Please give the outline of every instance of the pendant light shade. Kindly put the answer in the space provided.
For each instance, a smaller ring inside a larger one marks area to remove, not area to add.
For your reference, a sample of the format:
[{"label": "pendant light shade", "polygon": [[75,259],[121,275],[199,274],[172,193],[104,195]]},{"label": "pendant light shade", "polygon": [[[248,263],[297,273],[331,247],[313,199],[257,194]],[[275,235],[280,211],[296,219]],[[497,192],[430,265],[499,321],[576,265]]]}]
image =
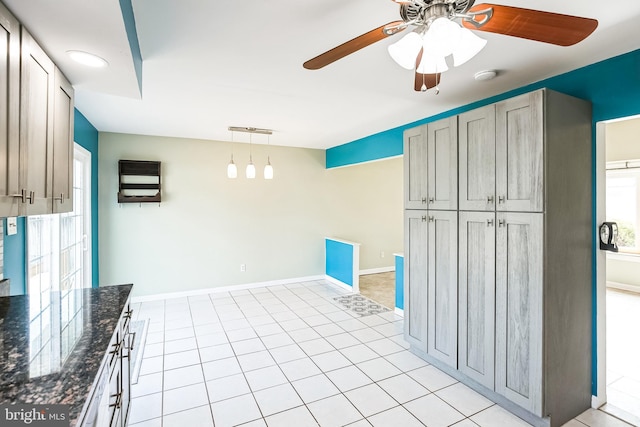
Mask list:
[{"label": "pendant light shade", "polygon": [[230,163],[228,165],[227,170],[227,174],[228,178],[233,179],[237,178],[237,167],[233,160],[233,156],[232,154]]},{"label": "pendant light shade", "polygon": [[479,37],[467,28],[462,28],[460,40],[453,52],[454,66],[456,67],[462,65],[480,52],[484,48],[487,43],[487,41]]},{"label": "pendant light shade", "polygon": [[268,156],[268,161],[266,166],[265,164],[264,173],[264,179],[273,179],[273,173],[274,173],[272,165],[271,165],[269,157]]},{"label": "pendant light shade", "polygon": [[250,157],[250,161],[246,168],[246,178],[250,179],[254,179],[256,176],[256,169],[254,164],[253,163],[251,158]]},{"label": "pendant light shade", "polygon": [[388,51],[391,57],[397,64],[406,69],[413,70],[415,66],[416,58],[423,44],[422,36],[415,32],[411,32],[395,43],[388,46]]}]

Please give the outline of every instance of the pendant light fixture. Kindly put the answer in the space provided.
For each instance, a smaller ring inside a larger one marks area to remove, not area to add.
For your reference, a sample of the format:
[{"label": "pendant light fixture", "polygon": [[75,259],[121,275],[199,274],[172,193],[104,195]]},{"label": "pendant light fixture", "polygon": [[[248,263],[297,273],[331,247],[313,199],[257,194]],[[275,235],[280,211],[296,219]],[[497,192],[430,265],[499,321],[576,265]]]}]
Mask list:
[{"label": "pendant light fixture", "polygon": [[[270,136],[273,130],[250,127],[241,127],[229,126],[228,129],[232,134],[232,143],[233,141],[233,132],[235,131],[249,133],[249,152],[249,162],[246,167],[245,174],[247,179],[255,179],[256,175],[256,168],[253,162],[252,155],[252,134],[260,134],[267,135],[268,140],[267,144],[270,148]],[[269,155],[267,157],[267,163],[264,168],[264,179],[273,179],[274,174]],[[227,169],[227,174],[229,178],[237,178],[237,168],[233,160],[233,153]]]},{"label": "pendant light fixture", "polygon": [[246,175],[247,179],[254,179],[256,175],[256,171],[255,166],[252,161],[252,133],[250,133],[250,154],[249,163],[246,168]]},{"label": "pendant light fixture", "polygon": [[[231,158],[230,162],[227,167],[227,176],[229,179],[233,179],[237,178],[237,167],[233,159],[233,151],[231,154]],[[231,141],[233,145],[233,137],[234,135],[232,130],[231,133]]]},{"label": "pendant light fixture", "polygon": [[[274,173],[273,168],[270,162],[270,157],[268,153],[268,159],[264,169],[264,179],[268,179],[269,180],[273,179],[273,175]],[[268,147],[270,147],[270,135],[267,135],[268,141]]]}]

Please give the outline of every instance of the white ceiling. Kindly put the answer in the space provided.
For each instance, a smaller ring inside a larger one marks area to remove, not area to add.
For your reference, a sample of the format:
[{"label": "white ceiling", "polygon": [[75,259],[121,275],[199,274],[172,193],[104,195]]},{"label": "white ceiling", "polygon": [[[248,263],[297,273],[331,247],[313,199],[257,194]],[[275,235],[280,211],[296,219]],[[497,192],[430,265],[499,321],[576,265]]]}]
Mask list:
[{"label": "white ceiling", "polygon": [[[317,71],[304,70],[301,63],[362,33],[399,18],[397,5],[389,0],[255,0],[233,1],[207,0],[132,0],[143,61],[142,97],[140,93],[118,0],[1,0],[23,22],[72,82],[76,91],[76,107],[101,131],[222,140],[230,140],[229,126],[248,126],[274,129],[271,144],[326,149],[414,121],[592,63],[640,48],[640,3],[636,0],[583,1],[531,0],[506,0],[499,3],[599,19],[599,26],[589,39],[567,48],[487,33],[476,33],[489,41],[486,48],[471,61],[444,74],[438,95],[413,91],[413,73],[394,64],[385,48],[403,35],[392,36]],[[70,61],[64,52],[73,49],[94,52],[111,63],[107,69],[87,69]],[[475,82],[472,74],[483,69],[499,69],[499,77],[489,82]],[[235,140],[248,140],[247,134],[235,135]],[[256,136],[253,142],[261,144],[263,136]]]}]

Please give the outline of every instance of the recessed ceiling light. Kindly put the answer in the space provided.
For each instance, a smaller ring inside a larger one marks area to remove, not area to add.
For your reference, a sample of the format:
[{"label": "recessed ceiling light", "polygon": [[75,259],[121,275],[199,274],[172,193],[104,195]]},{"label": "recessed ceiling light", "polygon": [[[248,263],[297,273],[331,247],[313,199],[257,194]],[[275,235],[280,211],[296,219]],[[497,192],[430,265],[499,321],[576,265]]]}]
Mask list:
[{"label": "recessed ceiling light", "polygon": [[474,74],[474,77],[476,81],[485,81],[490,80],[496,77],[498,73],[494,70],[483,70],[485,71],[480,71]]},{"label": "recessed ceiling light", "polygon": [[72,60],[83,65],[96,68],[108,67],[108,62],[102,58],[93,54],[87,52],[76,50],[70,50],[66,52]]}]

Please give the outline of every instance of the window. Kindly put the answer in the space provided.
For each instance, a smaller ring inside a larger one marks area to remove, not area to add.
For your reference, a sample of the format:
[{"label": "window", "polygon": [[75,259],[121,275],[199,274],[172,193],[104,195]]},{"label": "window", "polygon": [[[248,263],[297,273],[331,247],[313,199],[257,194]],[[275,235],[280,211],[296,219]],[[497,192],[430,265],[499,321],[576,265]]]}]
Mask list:
[{"label": "window", "polygon": [[[43,365],[55,353],[61,357],[52,359],[64,361],[81,335],[83,320],[82,301],[80,290],[84,287],[91,287],[90,223],[91,213],[90,207],[91,157],[89,152],[76,145],[74,157],[74,207],[71,213],[31,216],[27,220],[27,232],[28,236],[27,253],[28,270],[27,285],[30,301],[30,377],[48,374],[56,367]],[[52,313],[50,303],[52,296],[51,292],[55,292],[55,297],[60,299],[60,313]]]},{"label": "window", "polygon": [[640,254],[640,168],[632,167],[627,166],[632,162],[624,162],[624,167],[618,168],[620,161],[613,164],[609,163],[607,166],[606,191],[606,213],[607,221],[616,222],[618,225],[618,240],[617,242],[620,252]]}]

